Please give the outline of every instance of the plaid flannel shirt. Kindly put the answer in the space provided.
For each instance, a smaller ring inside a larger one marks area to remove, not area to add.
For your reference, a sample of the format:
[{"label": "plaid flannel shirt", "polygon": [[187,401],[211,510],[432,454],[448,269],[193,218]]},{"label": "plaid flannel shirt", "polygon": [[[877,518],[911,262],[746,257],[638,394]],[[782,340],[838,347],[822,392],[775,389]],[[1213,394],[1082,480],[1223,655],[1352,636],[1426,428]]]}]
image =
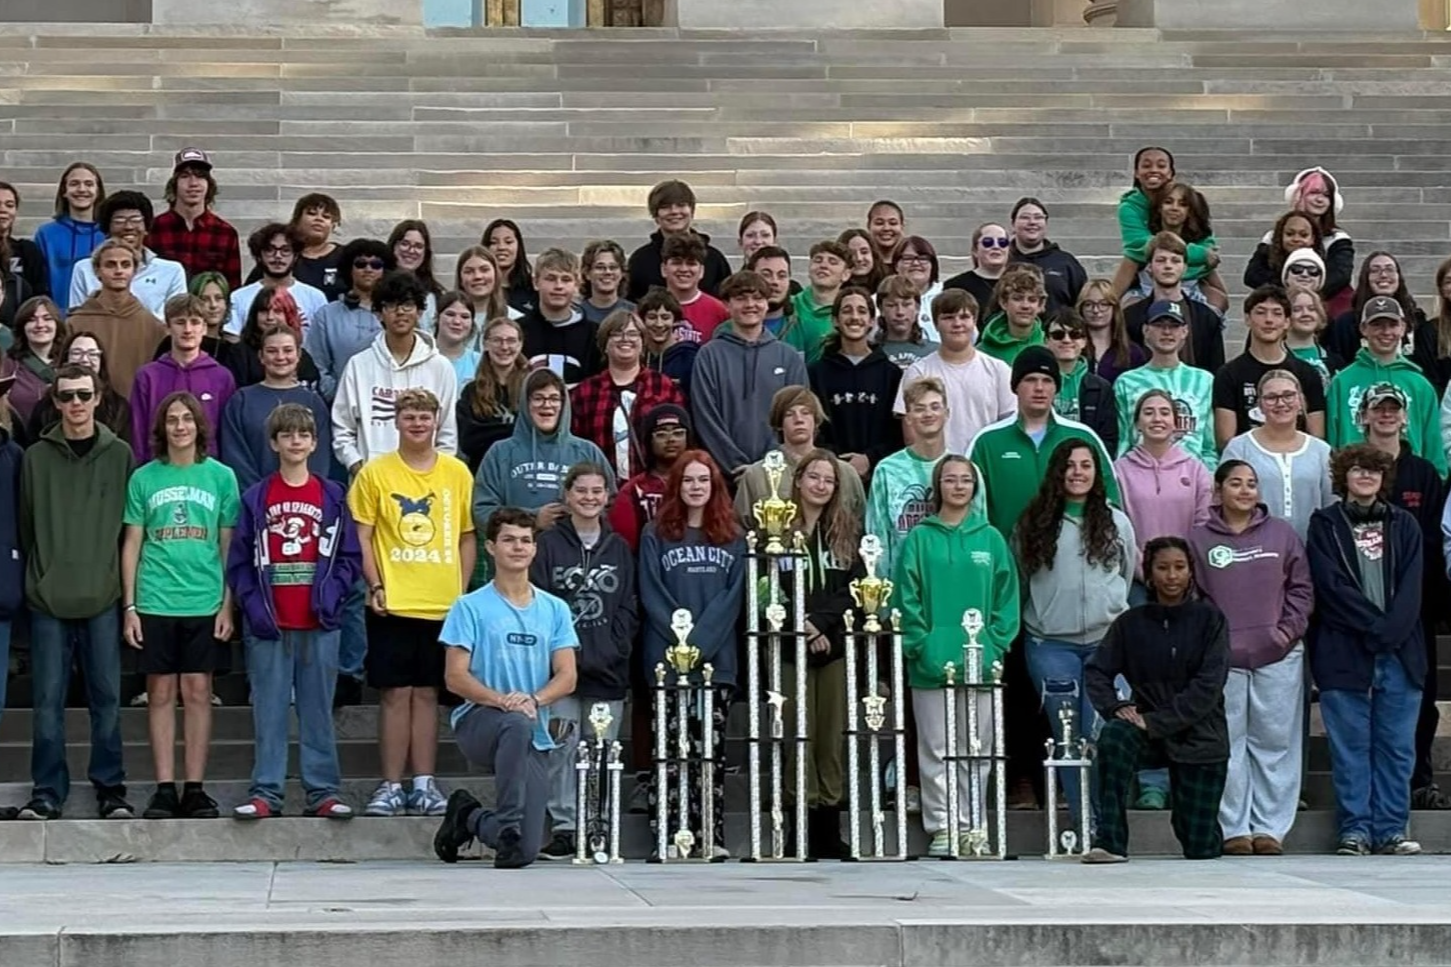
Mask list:
[{"label": "plaid flannel shirt", "polygon": [[234,227],[210,210],[204,211],[195,221],[194,228],[188,229],[185,220],[173,210],[168,210],[155,218],[147,237],[147,247],[161,257],[178,261],[183,265],[189,280],[206,271],[221,272],[233,290],[241,287],[241,262],[238,236]]},{"label": "plaid flannel shirt", "polygon": [[685,397],[676,383],[667,376],[642,366],[633,386],[624,388],[635,392],[636,396],[630,416],[629,472],[622,474],[615,464],[615,448],[613,414],[619,403],[620,388],[615,386],[607,369],[585,379],[571,391],[571,432],[577,436],[595,443],[607,457],[620,480],[624,481],[645,469],[644,455],[647,442],[637,439],[634,428],[638,417],[658,405],[668,402],[686,408]]}]

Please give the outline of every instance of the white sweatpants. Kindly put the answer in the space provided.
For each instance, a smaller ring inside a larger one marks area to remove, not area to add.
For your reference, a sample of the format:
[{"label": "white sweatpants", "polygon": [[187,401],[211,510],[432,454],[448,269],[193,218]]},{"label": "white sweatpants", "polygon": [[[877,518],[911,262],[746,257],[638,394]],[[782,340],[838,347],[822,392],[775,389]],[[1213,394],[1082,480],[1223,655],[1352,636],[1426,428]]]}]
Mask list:
[{"label": "white sweatpants", "polygon": [[1296,819],[1302,776],[1302,729],[1304,674],[1304,648],[1298,644],[1281,661],[1252,670],[1231,667],[1224,691],[1230,750],[1228,773],[1220,810],[1220,821],[1225,838],[1264,834],[1282,841]]},{"label": "white sweatpants", "polygon": [[[911,694],[916,721],[923,827],[929,836],[948,828],[947,795],[947,768],[943,758],[947,752],[945,689],[914,689]],[[993,753],[992,699],[988,692],[977,694],[975,700],[981,756]],[[958,769],[958,814],[960,831],[964,833],[971,829],[970,769],[965,767]],[[957,689],[957,754],[964,757],[970,753],[966,692]],[[989,803],[990,763],[984,762],[976,767],[985,826]]]}]

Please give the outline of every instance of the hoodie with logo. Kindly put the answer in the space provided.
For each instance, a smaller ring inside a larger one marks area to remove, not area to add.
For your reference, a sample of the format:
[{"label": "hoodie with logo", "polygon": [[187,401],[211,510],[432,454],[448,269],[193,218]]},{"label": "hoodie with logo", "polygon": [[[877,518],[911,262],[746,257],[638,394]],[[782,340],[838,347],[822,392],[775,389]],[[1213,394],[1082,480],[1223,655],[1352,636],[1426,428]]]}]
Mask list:
[{"label": "hoodie with logo", "polygon": [[1205,523],[1192,529],[1188,540],[1195,556],[1195,580],[1205,596],[1225,613],[1229,627],[1231,667],[1253,670],[1280,661],[1297,645],[1306,632],[1315,597],[1305,547],[1288,522],[1271,516],[1262,504],[1255,509],[1248,527],[1237,534],[1228,526],[1217,508]]},{"label": "hoodie with logo", "polygon": [[768,419],[774,393],[787,386],[808,386],[807,370],[802,355],[763,330],[755,342],[744,339],[732,329],[722,325],[696,356],[690,397],[695,430],[702,444],[728,476],[736,469],[757,461],[777,443]]},{"label": "hoodie with logo", "polygon": [[1043,273],[1047,299],[1045,312],[1050,313],[1064,307],[1072,307],[1076,302],[1079,293],[1087,281],[1087,274],[1081,263],[1070,253],[1060,248],[1056,243],[1045,240],[1043,248],[1033,253],[1023,253],[1014,242],[1010,248],[1010,263],[1024,263],[1037,266]]},{"label": "hoodie with logo", "polygon": [[138,466],[159,455],[152,453],[152,427],[162,401],[171,393],[181,391],[189,392],[199,400],[208,422],[207,435],[208,453],[214,457],[219,455],[220,431],[224,409],[236,389],[234,378],[230,371],[205,352],[201,352],[191,364],[184,367],[169,354],[143,366],[136,375],[130,398],[132,430],[131,442]]},{"label": "hoodie with logo", "polygon": [[638,623],[635,559],[628,545],[601,517],[599,538],[592,548],[586,548],[568,516],[537,536],[537,553],[530,569],[530,582],[565,601],[569,605],[580,646],[577,656],[578,680],[574,694],[584,700],[622,700],[627,695],[630,677],[630,659]]},{"label": "hoodie with logo", "polygon": [[978,640],[982,647],[982,676],[989,680],[993,664],[1003,659],[1019,631],[1019,575],[1007,542],[987,521],[986,515],[974,509],[955,527],[933,514],[907,535],[893,573],[901,622],[902,645],[910,688],[936,689],[945,686],[944,666],[951,661],[956,667],[958,682],[966,679],[963,666],[966,638],[962,625],[965,610],[980,610],[985,624]]},{"label": "hoodie with logo", "polygon": [[646,680],[653,682],[655,665],[664,660],[665,651],[677,642],[671,626],[674,612],[683,608],[690,613],[694,628],[686,640],[700,650],[700,659],[690,678],[699,682],[701,665],[711,663],[715,684],[733,686],[737,680],[737,621],[743,610],[746,546],[744,536],[739,535],[724,545],[712,545],[701,530],[687,527],[681,540],[673,540],[658,533],[658,520],[647,525],[641,537],[639,560],[640,598],[643,627],[642,661]]},{"label": "hoodie with logo", "polygon": [[386,342],[387,334],[380,332],[369,348],[349,360],[339,380],[332,408],[333,448],[338,461],[346,468],[396,450],[398,446],[395,398],[405,389],[427,389],[433,393],[440,405],[436,444],[438,450],[453,455],[457,450],[457,427],[456,416],[457,382],[452,362],[438,353],[432,337],[417,330],[411,353],[402,363],[396,361]]},{"label": "hoodie with logo", "polygon": [[1138,560],[1142,562],[1143,550],[1148,540],[1162,536],[1173,536],[1187,540],[1192,528],[1208,522],[1213,492],[1213,480],[1204,465],[1181,447],[1174,445],[1158,460],[1141,447],[1135,447],[1114,463],[1114,472],[1119,484],[1122,507],[1130,520],[1138,543]]},{"label": "hoodie with logo", "polygon": [[1379,383],[1390,383],[1402,391],[1407,399],[1405,437],[1415,454],[1431,462],[1443,478],[1448,474],[1448,464],[1440,427],[1440,415],[1435,390],[1417,365],[1400,355],[1388,363],[1382,363],[1363,347],[1349,365],[1334,375],[1326,392],[1326,440],[1333,449],[1364,441],[1364,432],[1357,418],[1363,396],[1370,387]]},{"label": "hoodie with logo", "polygon": [[540,373],[536,371],[526,378],[521,388],[510,437],[494,444],[487,452],[475,478],[472,513],[480,528],[484,527],[492,513],[501,507],[517,507],[532,511],[562,499],[563,480],[569,468],[582,461],[595,462],[605,468],[609,489],[615,491],[615,478],[603,454],[595,444],[572,434],[568,393],[563,396],[558,425],[552,433],[544,433],[537,428],[528,412],[528,396]]},{"label": "hoodie with logo", "polygon": [[89,259],[91,254],[107,237],[106,231],[95,222],[78,220],[67,214],[58,214],[50,221],[40,226],[35,233],[34,240],[44,259],[47,270],[49,293],[58,302],[67,301],[74,269],[77,263]]},{"label": "hoodie with logo", "polygon": [[[627,298],[638,303],[648,292],[652,286],[665,287],[661,255],[664,242],[664,234],[658,230],[652,233],[648,242],[630,254],[627,264],[628,287]],[[726,257],[710,243],[711,236],[694,230],[694,234],[706,245],[706,258],[699,289],[714,297],[720,285],[733,271]]]},{"label": "hoodie with logo", "polygon": [[600,371],[605,362],[597,341],[598,327],[588,321],[578,310],[572,311],[568,320],[556,322],[547,319],[535,308],[518,320],[523,333],[523,353],[534,369],[549,369],[562,378],[571,389],[587,378]]},{"label": "hoodie with logo", "polygon": [[[144,247],[129,289],[154,316],[164,318],[166,301],[175,296],[187,294],[186,273],[181,263],[160,257]],[[68,300],[70,307],[78,307],[101,288],[101,283],[89,258],[76,262],[69,285]]]},{"label": "hoodie with logo", "polygon": [[828,416],[818,434],[818,443],[838,454],[855,453],[866,457],[870,468],[903,445],[901,422],[892,411],[904,372],[879,348],[873,347],[867,357],[855,362],[841,352],[829,352],[807,367],[811,386]]}]

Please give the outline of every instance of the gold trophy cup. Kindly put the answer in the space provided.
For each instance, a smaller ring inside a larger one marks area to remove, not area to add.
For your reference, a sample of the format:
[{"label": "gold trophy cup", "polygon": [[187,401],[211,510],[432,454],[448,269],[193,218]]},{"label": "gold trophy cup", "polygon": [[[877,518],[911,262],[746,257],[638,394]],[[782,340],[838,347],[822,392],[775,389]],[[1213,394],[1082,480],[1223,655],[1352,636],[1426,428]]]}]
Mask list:
[{"label": "gold trophy cup", "polygon": [[855,604],[862,610],[864,619],[863,630],[874,635],[882,630],[878,614],[887,604],[894,590],[893,581],[877,576],[876,569],[883,555],[880,538],[873,534],[866,534],[860,540],[859,553],[866,570],[866,576],[850,582],[849,589]]},{"label": "gold trophy cup", "polygon": [[693,621],[690,612],[684,609],[679,609],[672,614],[671,629],[677,639],[676,644],[667,649],[664,657],[679,678],[688,675],[700,660],[700,652],[698,648],[688,643],[688,639],[693,629]]},{"label": "gold trophy cup", "polygon": [[783,539],[786,529],[796,515],[797,508],[794,502],[779,497],[780,484],[786,470],[785,456],[778,450],[772,450],[762,459],[762,465],[768,481],[769,496],[756,501],[753,508],[753,514],[759,526],[768,535],[764,553],[775,555],[785,554],[786,548]]}]

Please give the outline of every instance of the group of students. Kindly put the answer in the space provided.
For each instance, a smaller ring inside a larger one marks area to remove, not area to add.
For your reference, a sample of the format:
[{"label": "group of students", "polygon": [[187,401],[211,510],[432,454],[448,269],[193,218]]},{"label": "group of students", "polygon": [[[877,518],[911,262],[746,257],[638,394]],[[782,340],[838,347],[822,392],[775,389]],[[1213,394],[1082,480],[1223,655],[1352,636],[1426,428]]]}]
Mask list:
[{"label": "group of students", "polygon": [[[258,744],[252,791],[236,818],[263,819],[283,809],[288,704],[297,706],[307,813],[345,819],[330,708],[362,678],[379,691],[379,783],[364,812],[442,816],[441,857],[479,837],[508,865],[574,853],[573,748],[591,703],[610,702],[616,731],[630,701],[635,765],[650,761],[648,672],[675,640],[669,617],[685,607],[717,686],[716,749],[739,681],[746,528],[770,484],[761,460],[778,449],[789,467],[776,495],[794,501],[808,550],[809,842],[815,855],[840,855],[843,619],[862,534],[878,535],[899,594],[918,756],[896,771],[916,788],[932,853],[947,854],[944,664],[963,660],[962,612],[984,612],[984,664],[1006,663],[1012,805],[1034,806],[1044,730],[1098,736],[1095,858],[1126,857],[1125,807],[1173,808],[1186,856],[1279,852],[1299,801],[1305,712],[1313,680],[1331,746],[1342,852],[1410,852],[1409,807],[1451,808],[1432,779],[1434,630],[1446,575],[1440,533],[1448,433],[1437,328],[1420,316],[1389,253],[1371,253],[1343,317],[1327,320],[1354,260],[1334,178],[1319,168],[1300,173],[1286,196],[1292,208],[1255,258],[1275,271],[1245,299],[1246,350],[1226,363],[1219,259],[1203,197],[1177,180],[1168,151],[1144,148],[1120,208],[1126,266],[1115,280],[1094,279],[1047,237],[1048,209],[1033,197],[973,234],[973,269],[940,282],[936,252],[891,201],[872,205],[865,226],[813,244],[803,287],[768,212],[742,219],[740,272],[694,227],[695,193],[679,180],[656,185],[647,201],[658,231],[630,256],[614,241],[527,258],[519,226],[499,218],[456,261],[452,291],[436,283],[427,224],[401,221],[388,238],[332,242],[342,211],[316,193],[248,238],[257,280],[242,286],[235,232],[210,210],[218,187],[205,151],[180,151],[163,216],[136,192],[108,196],[94,167],[73,164],[60,179],[56,217],[31,241],[10,237],[19,194],[0,184],[0,270],[24,298],[2,327],[0,525],[0,644],[18,617],[29,621],[36,708],[32,798],[20,818],[55,818],[68,797],[62,707],[73,663],[84,670],[92,719],[90,778],[103,816],[129,817],[118,733],[122,642],[145,672],[156,785],[146,817],[217,815],[205,786],[212,680],[236,631],[245,645]],[[500,777],[495,807],[443,794],[434,778],[441,695],[464,753]],[[174,704],[184,704],[183,784],[175,785]],[[703,850],[723,850],[723,807],[714,830],[694,830]]]}]

